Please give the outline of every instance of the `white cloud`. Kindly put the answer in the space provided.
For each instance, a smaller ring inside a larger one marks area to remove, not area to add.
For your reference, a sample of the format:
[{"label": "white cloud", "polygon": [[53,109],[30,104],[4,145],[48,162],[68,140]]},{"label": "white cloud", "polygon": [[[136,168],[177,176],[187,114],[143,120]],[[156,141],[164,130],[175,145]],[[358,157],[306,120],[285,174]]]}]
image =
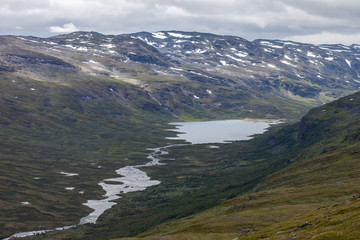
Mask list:
[{"label": "white cloud", "polygon": [[78,31],[80,30],[72,23],[68,23],[61,26],[52,26],[49,28],[50,32],[55,33],[68,33]]},{"label": "white cloud", "polygon": [[168,15],[177,16],[187,17],[192,16],[192,14],[188,12],[183,8],[178,6],[172,5],[162,5],[156,4],[156,8],[163,12],[164,13]]}]

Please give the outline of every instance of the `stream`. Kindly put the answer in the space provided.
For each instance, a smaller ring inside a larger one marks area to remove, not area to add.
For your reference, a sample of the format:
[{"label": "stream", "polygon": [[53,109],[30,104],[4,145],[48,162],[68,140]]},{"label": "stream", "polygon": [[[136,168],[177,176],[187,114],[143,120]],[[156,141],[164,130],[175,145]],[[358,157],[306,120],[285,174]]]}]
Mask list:
[{"label": "stream", "polygon": [[[39,235],[54,231],[66,230],[77,227],[77,226],[87,224],[95,224],[97,220],[104,212],[117,203],[112,201],[122,198],[119,194],[124,194],[137,191],[142,191],[151,186],[160,184],[161,182],[157,180],[151,180],[144,171],[143,171],[138,168],[148,167],[158,165],[164,165],[157,156],[159,156],[168,154],[168,152],[163,150],[175,146],[189,145],[187,144],[174,144],[156,148],[148,148],[147,150],[153,151],[147,156],[150,161],[145,164],[132,166],[126,166],[115,171],[120,177],[105,179],[98,184],[105,190],[104,199],[98,200],[89,200],[83,204],[94,210],[89,215],[81,218],[79,224],[41,230],[16,233],[7,238],[2,239],[5,240],[9,240],[13,238],[19,238]],[[120,184],[110,184],[105,182],[117,182]]]}]

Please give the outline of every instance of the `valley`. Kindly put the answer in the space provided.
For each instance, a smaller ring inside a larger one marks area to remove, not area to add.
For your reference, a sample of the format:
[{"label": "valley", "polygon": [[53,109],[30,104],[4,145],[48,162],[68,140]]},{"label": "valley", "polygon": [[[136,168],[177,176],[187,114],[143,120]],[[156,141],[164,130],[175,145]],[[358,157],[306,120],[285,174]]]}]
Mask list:
[{"label": "valley", "polygon": [[[78,32],[46,38],[15,36],[0,36],[0,173],[2,184],[0,188],[0,238],[6,238],[17,232],[35,231],[75,225],[84,219],[83,224],[73,228],[31,237],[37,239],[112,239],[123,237],[186,239],[257,239],[264,236],[295,234],[290,230],[306,221],[314,228],[316,224],[310,221],[309,210],[319,207],[324,210],[356,193],[356,167],[358,93],[327,105],[319,106],[354,92],[360,88],[360,52],[358,45],[315,45],[275,40],[256,40],[251,42],[238,37],[189,32],[164,31],[155,33],[140,33],[117,35],[105,35],[93,32]],[[189,145],[183,140],[176,140],[175,126],[171,122],[237,119],[285,120],[250,140],[227,143],[208,143]],[[105,198],[109,198],[100,204],[114,205],[102,214],[100,208],[94,208]],[[128,183],[137,175],[144,180],[144,185]],[[261,223],[264,211],[270,215],[269,220]],[[330,175],[336,176],[344,182],[331,182]],[[244,211],[251,215],[250,222],[243,220]],[[229,216],[236,218],[237,226],[232,224]],[[293,205],[301,205],[301,211],[292,209]],[[296,169],[303,169],[305,177]],[[356,201],[349,204],[356,207]]]}]

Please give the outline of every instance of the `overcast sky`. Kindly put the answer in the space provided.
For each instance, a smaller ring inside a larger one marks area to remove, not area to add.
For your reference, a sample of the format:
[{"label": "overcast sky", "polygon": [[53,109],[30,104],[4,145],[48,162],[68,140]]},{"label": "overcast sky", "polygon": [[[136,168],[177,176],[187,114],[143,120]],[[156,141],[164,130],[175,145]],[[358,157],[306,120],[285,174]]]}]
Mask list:
[{"label": "overcast sky", "polygon": [[219,34],[234,35],[251,40],[262,38],[269,39],[287,39],[304,42],[319,43],[342,43],[348,45],[354,43],[360,44],[360,0],[0,0],[0,35],[10,34],[15,35],[29,35],[46,37],[76,31],[96,31],[105,34],[117,34],[144,31],[154,32],[164,30],[174,30],[208,32]]}]

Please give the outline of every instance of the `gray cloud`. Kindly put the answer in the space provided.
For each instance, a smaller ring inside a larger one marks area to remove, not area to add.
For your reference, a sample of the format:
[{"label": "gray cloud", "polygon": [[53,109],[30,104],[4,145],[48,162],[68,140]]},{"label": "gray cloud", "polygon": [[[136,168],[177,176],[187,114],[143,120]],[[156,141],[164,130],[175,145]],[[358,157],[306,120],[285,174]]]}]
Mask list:
[{"label": "gray cloud", "polygon": [[119,0],[38,0],[31,1],[23,0],[0,0],[0,34],[8,34],[46,36],[52,35],[56,32],[52,26],[62,26],[71,23],[81,30],[91,30],[109,34],[116,34],[143,31],[176,30],[195,31],[202,31],[220,34],[236,35],[250,40],[258,38],[285,39],[291,39],[317,43],[341,42],[347,44],[360,42],[360,1],[356,0],[251,0]]}]

